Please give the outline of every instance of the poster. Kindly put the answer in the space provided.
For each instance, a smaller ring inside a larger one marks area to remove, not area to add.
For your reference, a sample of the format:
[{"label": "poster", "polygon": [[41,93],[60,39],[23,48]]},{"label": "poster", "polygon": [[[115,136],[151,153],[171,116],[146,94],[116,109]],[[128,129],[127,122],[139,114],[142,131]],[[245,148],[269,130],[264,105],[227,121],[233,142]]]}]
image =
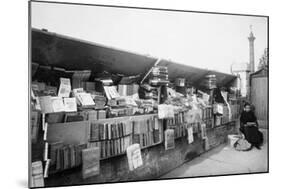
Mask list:
[{"label": "poster", "polygon": [[100,171],[100,148],[98,147],[93,147],[91,148],[83,149],[82,152],[82,175],[83,179],[84,179],[98,175],[99,175]]},{"label": "poster", "polygon": [[166,129],[164,135],[165,133],[165,150],[174,149],[175,147],[175,143],[174,130],[172,129]]},{"label": "poster", "polygon": [[71,86],[70,79],[68,78],[60,78],[60,85],[58,93],[59,98],[60,97],[69,97],[71,90]]},{"label": "poster", "polygon": [[138,144],[134,144],[130,146],[126,149],[127,153],[127,157],[128,161],[129,169],[131,171],[143,165],[143,163],[141,155],[140,145]]}]

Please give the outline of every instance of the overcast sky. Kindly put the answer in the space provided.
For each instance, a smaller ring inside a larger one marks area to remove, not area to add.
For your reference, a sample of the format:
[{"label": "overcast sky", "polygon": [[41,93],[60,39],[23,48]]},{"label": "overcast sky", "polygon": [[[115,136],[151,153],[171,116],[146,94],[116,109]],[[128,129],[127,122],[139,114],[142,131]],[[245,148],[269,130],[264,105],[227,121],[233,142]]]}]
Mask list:
[{"label": "overcast sky", "polygon": [[236,16],[228,15],[208,14],[184,12],[178,12],[151,10],[132,9],[90,6],[59,4],[55,4],[32,2],[32,18],[31,23],[32,27],[49,29],[49,31],[98,43],[105,45],[143,54],[148,54],[155,57],[170,59],[187,65],[230,73],[230,64],[235,63],[248,62],[249,58],[249,47],[248,38],[250,31],[249,26],[253,25],[253,33],[256,38],[255,43],[255,61],[257,67],[258,61],[267,45],[267,19],[263,17]]}]

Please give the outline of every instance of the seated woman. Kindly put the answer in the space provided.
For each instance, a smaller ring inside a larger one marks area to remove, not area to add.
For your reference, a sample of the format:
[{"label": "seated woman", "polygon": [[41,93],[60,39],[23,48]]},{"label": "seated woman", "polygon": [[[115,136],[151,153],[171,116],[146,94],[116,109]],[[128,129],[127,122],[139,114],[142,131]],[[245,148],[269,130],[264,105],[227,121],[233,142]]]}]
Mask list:
[{"label": "seated woman", "polygon": [[263,142],[263,137],[262,133],[258,130],[258,124],[257,119],[254,113],[251,109],[251,105],[248,103],[247,102],[244,106],[244,110],[241,114],[240,119],[240,131],[244,134],[245,138],[250,144],[258,149],[259,149]]}]

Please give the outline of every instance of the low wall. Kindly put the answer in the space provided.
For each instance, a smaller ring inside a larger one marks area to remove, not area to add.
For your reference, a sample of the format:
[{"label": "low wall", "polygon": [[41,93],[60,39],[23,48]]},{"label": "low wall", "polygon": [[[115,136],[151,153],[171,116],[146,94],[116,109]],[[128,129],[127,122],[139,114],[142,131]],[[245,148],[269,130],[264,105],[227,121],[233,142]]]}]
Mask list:
[{"label": "low wall", "polygon": [[[45,180],[45,186],[72,185],[83,184],[117,182],[139,180],[147,180],[156,179],[175,168],[205,152],[203,141],[194,134],[194,143],[189,144],[185,137],[176,139],[175,145],[175,149],[165,151],[164,143],[159,144],[159,145],[142,150],[143,165],[133,171],[129,171],[127,159],[126,155],[123,155],[103,160],[100,163],[100,175],[86,179],[82,179],[81,167],[55,174]],[[236,132],[235,122],[230,122],[230,123],[211,129],[207,129],[207,134],[209,141],[210,149],[215,147],[225,142],[228,134],[232,134]]]}]

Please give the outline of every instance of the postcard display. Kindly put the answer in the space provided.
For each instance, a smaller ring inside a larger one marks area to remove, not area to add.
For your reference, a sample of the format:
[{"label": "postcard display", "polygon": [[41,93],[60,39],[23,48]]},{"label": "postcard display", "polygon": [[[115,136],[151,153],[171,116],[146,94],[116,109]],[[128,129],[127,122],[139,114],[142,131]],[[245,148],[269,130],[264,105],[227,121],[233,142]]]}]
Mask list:
[{"label": "postcard display", "polygon": [[[203,141],[205,149],[209,150],[207,130],[228,122],[237,118],[237,108],[229,104],[210,104],[210,94],[200,91],[200,95],[194,94],[182,94],[169,87],[168,68],[163,66],[154,66],[147,82],[141,84],[124,76],[125,83],[116,83],[111,77],[93,77],[90,70],[76,71],[69,71],[58,69],[63,77],[58,77],[57,86],[47,81],[33,81],[31,88],[31,128],[32,146],[35,150],[41,145],[43,154],[32,155],[33,172],[31,176],[32,180],[31,185],[37,187],[47,185],[49,177],[58,173],[62,173],[67,170],[73,170],[79,173],[81,179],[98,179],[102,172],[103,161],[112,161],[113,165],[118,157],[126,158],[127,172],[134,172],[142,169],[147,164],[143,152],[149,153],[149,150],[158,146],[159,150],[163,148],[166,152],[173,151],[177,146],[177,140],[182,139],[186,145],[192,144],[197,140]],[[166,88],[168,92],[167,99],[160,99],[161,87]],[[181,78],[174,82],[179,87],[185,87],[185,79]],[[42,151],[33,150],[32,153],[38,153]],[[223,95],[227,102],[227,94]]]}]

